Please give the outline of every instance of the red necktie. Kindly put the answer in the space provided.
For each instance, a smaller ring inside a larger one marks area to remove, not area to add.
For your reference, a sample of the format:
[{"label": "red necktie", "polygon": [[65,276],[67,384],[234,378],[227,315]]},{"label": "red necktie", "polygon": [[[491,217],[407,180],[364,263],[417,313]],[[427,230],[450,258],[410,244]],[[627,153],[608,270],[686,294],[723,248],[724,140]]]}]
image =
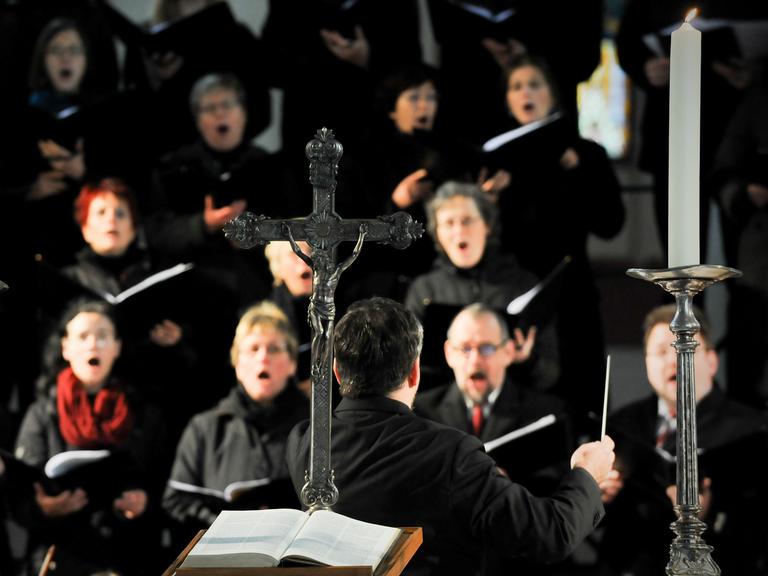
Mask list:
[{"label": "red necktie", "polygon": [[475,435],[479,437],[484,421],[484,417],[483,408],[482,404],[474,404],[472,408],[472,428]]}]

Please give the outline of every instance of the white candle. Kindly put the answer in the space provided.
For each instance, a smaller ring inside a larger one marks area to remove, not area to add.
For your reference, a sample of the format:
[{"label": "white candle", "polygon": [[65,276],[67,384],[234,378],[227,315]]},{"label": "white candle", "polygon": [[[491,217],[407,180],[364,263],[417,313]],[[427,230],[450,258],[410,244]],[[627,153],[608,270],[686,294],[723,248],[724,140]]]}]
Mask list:
[{"label": "white candle", "polygon": [[689,12],[680,28],[671,35],[669,140],[668,235],[668,267],[699,264],[699,185],[700,163],[700,97],[701,75],[701,33],[689,23],[696,15],[696,9]]}]

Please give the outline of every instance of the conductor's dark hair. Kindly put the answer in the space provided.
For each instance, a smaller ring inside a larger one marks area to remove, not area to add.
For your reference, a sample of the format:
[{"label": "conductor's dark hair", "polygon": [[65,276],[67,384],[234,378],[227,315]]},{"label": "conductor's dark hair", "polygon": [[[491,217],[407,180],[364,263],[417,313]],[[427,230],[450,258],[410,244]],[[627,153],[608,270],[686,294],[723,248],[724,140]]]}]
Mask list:
[{"label": "conductor's dark hair", "polygon": [[88,39],[81,26],[74,20],[66,18],[54,18],[48,22],[38,35],[33,52],[31,63],[29,79],[29,86],[32,91],[41,90],[51,90],[53,86],[48,75],[45,62],[48,45],[55,36],[64,31],[71,30],[77,32],[83,44],[86,61],[86,68],[79,88],[80,92],[85,91],[91,74],[90,59],[90,53]]},{"label": "conductor's dark hair", "polygon": [[234,74],[228,73],[212,73],[201,77],[196,81],[191,90],[189,103],[193,117],[197,118],[200,110],[200,104],[203,97],[211,92],[222,90],[232,91],[235,95],[240,105],[246,109],[246,92],[241,82]]},{"label": "conductor's dark hair", "polygon": [[387,298],[374,297],[353,303],[337,325],[334,343],[334,351],[342,396],[353,398],[368,396],[384,396],[400,387],[409,374],[421,351],[424,330],[415,315],[399,303]]},{"label": "conductor's dark hair", "polygon": [[[644,320],[643,327],[644,334],[643,339],[643,348],[646,349],[648,340],[651,332],[656,325],[661,324],[669,326],[675,316],[677,309],[676,304],[671,303],[656,307],[649,311]],[[693,309],[694,316],[700,325],[698,333],[706,350],[713,349],[711,326],[708,319],[701,308],[694,304]]]}]

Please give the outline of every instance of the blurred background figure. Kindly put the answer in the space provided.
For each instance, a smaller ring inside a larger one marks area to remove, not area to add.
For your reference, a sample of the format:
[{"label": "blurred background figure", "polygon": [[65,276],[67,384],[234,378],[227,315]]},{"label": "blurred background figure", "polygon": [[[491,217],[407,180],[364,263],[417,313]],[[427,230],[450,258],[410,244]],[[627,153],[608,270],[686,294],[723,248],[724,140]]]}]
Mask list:
[{"label": "blurred background figure", "polygon": [[270,124],[271,116],[269,59],[262,42],[247,26],[236,19],[226,0],[155,0],[151,18],[137,34],[134,26],[123,27],[121,37],[126,45],[125,80],[126,86],[146,92],[149,98],[149,110],[154,126],[163,126],[150,143],[156,156],[160,156],[190,142],[196,135],[195,113],[191,114],[182,104],[187,98],[195,82],[204,75],[214,73],[226,73],[235,76],[244,87],[247,100],[243,105],[252,114],[245,133],[246,139],[250,139],[262,132]]},{"label": "blurred background figure", "polygon": [[[618,61],[631,80],[644,93],[644,104],[640,120],[639,151],[638,167],[652,174],[657,231],[663,250],[667,248],[669,101],[669,81],[670,69],[669,54],[652,50],[644,39],[647,34],[659,34],[664,28],[681,23],[692,5],[681,0],[672,1],[658,0],[651,1],[629,0],[624,7],[616,40]],[[701,85],[701,125],[700,164],[705,172],[711,166],[725,128],[754,76],[753,64],[741,58],[727,58],[715,59],[708,57],[707,42],[703,47]],[[716,0],[705,0],[696,5],[702,18],[711,19],[764,20],[768,17],[768,5],[748,1],[720,2]],[[709,196],[703,196],[701,204],[700,238],[701,254],[704,258],[708,250]]]},{"label": "blurred background figure", "polygon": [[[599,297],[587,248],[589,236],[608,239],[617,235],[624,224],[625,215],[620,186],[612,165],[603,147],[572,132],[548,151],[552,154],[538,154],[539,147],[532,148],[532,154],[517,159],[510,168],[511,184],[497,199],[501,223],[501,247],[516,255],[521,265],[543,279],[568,255],[571,259],[565,271],[557,322],[561,378],[556,393],[562,395],[576,411],[575,427],[579,434],[589,412],[600,413],[604,377],[605,345]],[[561,109],[557,86],[546,62],[535,56],[523,55],[513,61],[508,69],[506,100],[514,126],[524,126],[547,117]]]},{"label": "blurred background figure", "polygon": [[729,291],[725,355],[727,362],[728,395],[736,399],[762,409],[768,408],[768,356],[764,353],[768,346],[768,254],[765,249],[768,244],[768,87],[765,78],[751,88],[736,111],[722,139],[708,183],[710,190],[721,209],[726,265],[742,270],[743,276],[725,283]]},{"label": "blurred background figure", "polygon": [[[285,456],[285,446],[288,433],[297,422],[309,417],[309,400],[296,386],[298,343],[286,316],[271,302],[263,302],[248,309],[239,322],[231,349],[231,361],[235,370],[236,384],[217,406],[194,417],[184,432],[179,444],[163,502],[164,510],[181,525],[181,538],[177,544],[183,546],[199,529],[208,527],[222,509],[277,507],[299,508],[298,499],[289,480]],[[231,502],[201,494],[200,489],[224,490],[231,482],[269,480],[269,484],[255,488]]]},{"label": "blurred background figure", "polygon": [[[600,546],[600,562],[606,574],[648,576],[662,572],[669,560],[669,546],[675,534],[668,528],[674,519],[676,464],[677,356],[672,344],[676,339],[669,326],[676,312],[674,303],[649,310],[644,323],[645,373],[653,393],[610,414],[607,431],[616,438],[616,463],[612,476],[602,483],[603,500],[606,504],[605,533]],[[701,519],[707,523],[704,540],[714,547],[713,557],[724,573],[757,575],[763,572],[766,560],[768,532],[759,520],[768,509],[768,496],[764,488],[768,471],[768,420],[764,412],[729,399],[714,379],[718,366],[718,357],[711,340],[710,327],[702,312],[696,308],[695,315],[701,326],[695,337],[697,344],[693,360],[696,389],[696,429],[699,465]],[[745,461],[756,462],[745,475],[740,464]],[[625,537],[631,526],[635,538]]]},{"label": "blurred background figure", "polygon": [[[160,484],[153,474],[161,460],[164,444],[164,428],[160,413],[137,394],[126,381],[115,376],[113,369],[121,351],[121,343],[112,309],[102,301],[75,302],[62,316],[59,334],[61,371],[52,371],[52,385],[47,388],[48,394],[31,405],[24,418],[16,441],[15,456],[27,464],[42,468],[54,454],[77,449],[105,449],[126,454],[127,463],[114,471],[114,477],[103,477],[104,471],[95,471],[92,478],[80,477],[84,483],[60,493],[47,493],[42,485],[17,487],[18,495],[14,500],[16,519],[29,529],[27,560],[29,574],[37,574],[49,545],[56,544],[57,572],[75,575],[113,569],[123,575],[154,573],[159,567],[160,530],[157,521]],[[90,491],[98,486],[119,488],[113,498],[99,498]]]},{"label": "blurred background figure", "polygon": [[591,0],[574,3],[566,1],[510,0],[503,2],[428,0],[429,10],[441,58],[440,70],[443,81],[443,128],[478,145],[498,133],[508,114],[503,106],[504,76],[512,58],[526,53],[539,54],[550,62],[562,94],[561,106],[576,125],[576,85],[589,78],[599,62],[603,12],[603,3],[599,0]]},{"label": "blurred background figure", "polygon": [[318,129],[325,127],[330,128],[348,151],[360,151],[367,141],[373,111],[375,88],[379,80],[388,72],[398,67],[419,62],[421,58],[417,2],[413,0],[395,0],[385,3],[368,0],[345,2],[338,0],[270,0],[268,14],[262,33],[275,71],[275,85],[283,91],[284,98],[281,125],[282,147],[294,173],[303,174],[307,171],[303,153],[304,147]]},{"label": "blurred background figure", "polygon": [[192,262],[203,285],[192,297],[198,302],[216,302],[214,307],[200,306],[196,320],[201,329],[196,332],[195,348],[203,352],[201,371],[214,371],[202,380],[223,381],[227,371],[226,352],[239,315],[245,307],[268,295],[271,278],[262,248],[247,250],[236,249],[223,235],[224,224],[246,211],[278,217],[291,210],[290,196],[279,193],[281,169],[279,159],[245,138],[245,130],[249,117],[243,85],[232,74],[211,74],[198,79],[189,96],[189,104],[197,123],[198,137],[195,141],[163,157],[155,171],[155,184],[147,201],[147,238],[151,248],[171,259]]},{"label": "blurred background figure", "polygon": [[[308,319],[309,298],[312,292],[312,270],[293,250],[289,242],[279,242],[273,241],[266,246],[265,251],[274,281],[269,300],[275,303],[286,316],[298,339],[297,378],[299,388],[309,396],[310,390],[310,381],[311,359],[310,355],[311,331]],[[306,242],[301,241],[297,243],[305,254],[311,255],[311,249]]]},{"label": "blurred background figure", "polygon": [[[439,308],[446,305],[455,306],[454,315],[461,307],[474,303],[481,303],[504,314],[511,301],[536,285],[537,279],[533,273],[521,267],[514,256],[498,251],[498,221],[496,208],[476,184],[449,181],[442,185],[428,205],[427,225],[439,254],[430,271],[417,277],[411,285],[405,299],[406,307],[425,322],[425,347],[432,349],[431,344],[437,341],[441,349],[445,334],[429,322],[430,307]],[[553,387],[559,376],[557,341],[553,323],[538,330],[535,326],[517,327],[513,334],[513,343],[517,348],[512,370],[522,385],[543,390]],[[424,379],[426,388],[436,379],[444,381],[445,369],[441,353],[438,366],[428,363],[425,353]]]}]

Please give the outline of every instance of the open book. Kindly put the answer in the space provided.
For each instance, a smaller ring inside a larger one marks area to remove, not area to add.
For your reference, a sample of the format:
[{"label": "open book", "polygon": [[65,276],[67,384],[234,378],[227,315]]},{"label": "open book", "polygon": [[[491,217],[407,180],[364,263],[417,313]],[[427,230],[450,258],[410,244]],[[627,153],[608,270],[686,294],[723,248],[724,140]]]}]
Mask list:
[{"label": "open book", "polygon": [[156,324],[165,319],[180,320],[174,312],[180,299],[193,281],[185,273],[192,269],[194,265],[190,263],[180,263],[152,274],[121,292],[114,294],[85,286],[41,259],[38,263],[38,281],[40,300],[45,311],[53,317],[57,317],[69,303],[77,299],[92,299],[103,300],[115,306],[124,320],[124,327],[144,335]]},{"label": "open book", "polygon": [[172,479],[168,480],[167,486],[179,492],[196,495],[208,501],[213,501],[218,509],[242,509],[275,508],[294,506],[299,506],[299,501],[291,481],[287,478],[282,479],[261,478],[231,482],[222,490],[199,486]]},{"label": "open book", "polygon": [[560,475],[571,455],[571,444],[570,429],[566,417],[549,414],[485,443],[486,452],[494,459],[499,467],[503,468],[514,481],[528,483],[541,474],[543,470],[558,466],[557,477],[559,481]]},{"label": "open book", "polygon": [[507,314],[513,317],[515,325],[524,328],[528,328],[532,326],[542,327],[549,323],[557,311],[563,284],[565,270],[572,259],[570,255],[566,255],[549,273],[543,280],[527,291],[509,302],[506,309]]},{"label": "open book", "polygon": [[455,30],[457,26],[461,24],[462,36],[477,40],[485,38],[493,38],[500,42],[508,38],[515,38],[524,43],[528,40],[526,28],[528,19],[524,16],[525,10],[521,12],[513,3],[506,0],[444,0],[439,2],[430,3],[431,13],[439,41],[440,33]]},{"label": "open book", "polygon": [[537,162],[546,161],[558,161],[565,151],[573,142],[576,136],[575,130],[569,125],[565,115],[561,112],[556,112],[544,118],[515,128],[504,132],[486,141],[481,147],[486,155],[488,166],[495,169],[502,169],[513,170],[518,167],[528,165],[533,161]]},{"label": "open book", "polygon": [[[698,17],[692,21],[692,25],[702,33],[702,63],[709,63],[716,61],[727,62],[734,58],[743,58],[747,60],[757,60],[768,56],[768,20],[748,20],[710,19]],[[681,21],[652,33],[645,34],[642,39],[647,48],[657,56],[668,57],[670,53],[671,34],[680,27]]]},{"label": "open book", "polygon": [[235,28],[236,22],[227,2],[216,2],[188,16],[171,21],[157,24],[147,28],[138,25],[113,6],[111,2],[102,2],[101,4],[112,27],[126,44],[140,47],[149,55],[156,53],[172,52],[182,55],[199,45],[200,39],[205,37],[208,29],[218,29]]},{"label": "open book", "polygon": [[294,563],[327,566],[371,566],[374,571],[401,533],[401,529],[362,522],[331,511],[320,510],[311,514],[294,509],[274,509],[272,510],[223,511],[192,549],[182,564],[181,568],[198,567],[270,567],[288,563]]},{"label": "open book", "polygon": [[18,485],[31,485],[36,482],[40,483],[47,494],[56,495],[66,490],[82,488],[88,496],[89,503],[98,506],[108,505],[124,491],[137,485],[137,467],[128,452],[121,450],[114,451],[103,449],[96,450],[74,450],[61,452],[51,457],[42,468],[30,465],[4,451],[0,451],[6,467],[6,472],[10,481]]}]

